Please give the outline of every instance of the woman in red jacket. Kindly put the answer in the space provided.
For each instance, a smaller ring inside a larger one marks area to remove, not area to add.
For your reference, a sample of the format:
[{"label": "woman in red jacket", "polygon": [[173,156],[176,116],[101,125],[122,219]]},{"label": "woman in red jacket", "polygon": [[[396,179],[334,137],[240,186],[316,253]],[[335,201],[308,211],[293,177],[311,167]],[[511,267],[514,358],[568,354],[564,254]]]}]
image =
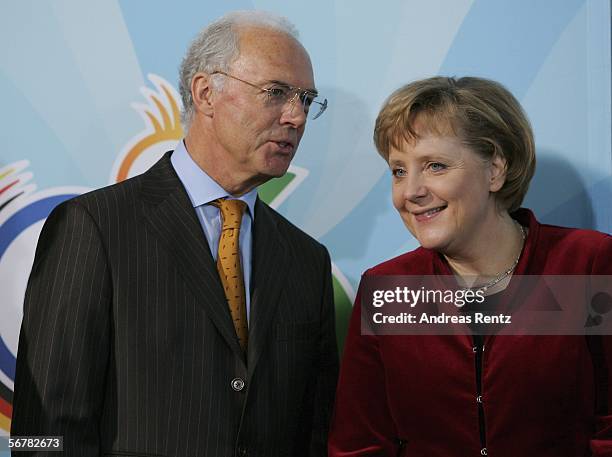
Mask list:
[{"label": "woman in red jacket", "polygon": [[[450,456],[541,457],[612,456],[612,420],[607,407],[612,394],[608,380],[612,357],[612,342],[608,336],[590,339],[582,335],[502,335],[486,334],[378,336],[361,332],[363,286],[359,290],[346,342],[329,442],[329,456]],[[488,305],[499,303],[520,275],[612,275],[612,237],[603,233],[540,224],[529,210],[520,208],[535,168],[535,146],[529,122],[516,99],[502,85],[485,79],[436,77],[408,84],[390,96],[377,118],[374,136],[376,147],[391,169],[393,203],[405,224],[422,247],[367,270],[361,282],[378,275],[452,275],[460,287],[485,295]]]}]

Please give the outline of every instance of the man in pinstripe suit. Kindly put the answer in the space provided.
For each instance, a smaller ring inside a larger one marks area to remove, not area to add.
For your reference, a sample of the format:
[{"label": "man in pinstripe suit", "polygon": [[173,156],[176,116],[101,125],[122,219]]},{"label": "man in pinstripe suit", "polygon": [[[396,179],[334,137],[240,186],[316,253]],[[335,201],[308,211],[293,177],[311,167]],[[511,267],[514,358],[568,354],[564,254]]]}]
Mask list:
[{"label": "man in pinstripe suit", "polygon": [[[20,336],[14,398],[13,435],[62,435],[65,456],[324,456],[328,424],[338,370],[329,254],[325,248],[257,199],[256,186],[286,172],[303,133],[307,115],[320,115],[328,103],[318,98],[309,57],[286,20],[265,13],[246,12],[229,14],[205,28],[192,44],[181,66],[181,89],[187,138],[143,175],[79,197],[57,207],[49,217],[40,237],[24,305],[24,318]],[[239,243],[249,340],[239,341],[215,262],[223,219],[213,201],[236,200],[245,208],[239,227]]]}]

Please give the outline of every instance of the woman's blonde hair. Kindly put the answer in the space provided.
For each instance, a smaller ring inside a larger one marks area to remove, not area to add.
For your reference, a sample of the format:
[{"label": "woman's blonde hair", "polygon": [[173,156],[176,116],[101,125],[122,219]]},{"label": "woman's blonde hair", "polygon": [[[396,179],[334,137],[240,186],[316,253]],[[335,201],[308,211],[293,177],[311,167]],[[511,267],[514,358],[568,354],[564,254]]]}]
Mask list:
[{"label": "woman's blonde hair", "polygon": [[[517,100],[507,89],[497,82],[481,78],[465,77],[457,79],[450,77],[432,77],[407,84],[396,91],[386,100],[377,118],[374,133],[374,141],[379,154],[388,161],[390,148],[401,149],[403,142],[414,143],[424,134],[455,135],[474,151],[487,160],[498,154],[506,160],[506,181],[496,195],[498,205],[511,212],[519,208],[527,192],[529,184],[535,170],[535,147],[532,129],[525,113]],[[419,133],[415,129],[415,123],[418,116]]]}]

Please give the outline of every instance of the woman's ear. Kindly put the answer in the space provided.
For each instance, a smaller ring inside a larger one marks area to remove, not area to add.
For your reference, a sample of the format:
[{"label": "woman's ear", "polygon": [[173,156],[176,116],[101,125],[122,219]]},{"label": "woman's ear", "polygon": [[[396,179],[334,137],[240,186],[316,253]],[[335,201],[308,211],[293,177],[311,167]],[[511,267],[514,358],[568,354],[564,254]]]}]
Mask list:
[{"label": "woman's ear", "polygon": [[496,192],[500,190],[503,186],[505,182],[506,178],[507,170],[507,162],[505,158],[497,146],[495,148],[495,152],[492,158],[489,166],[490,168],[490,182],[489,184],[490,188],[490,192]]}]

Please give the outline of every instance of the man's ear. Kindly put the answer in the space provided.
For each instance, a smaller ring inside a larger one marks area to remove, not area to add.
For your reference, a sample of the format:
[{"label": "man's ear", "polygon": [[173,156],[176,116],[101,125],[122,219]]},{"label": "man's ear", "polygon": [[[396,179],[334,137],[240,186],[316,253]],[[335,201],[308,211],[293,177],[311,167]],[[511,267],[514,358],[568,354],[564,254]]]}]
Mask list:
[{"label": "man's ear", "polygon": [[490,165],[490,192],[496,192],[500,190],[503,186],[505,182],[506,178],[507,170],[507,162],[500,150],[496,146],[494,155],[491,159]]},{"label": "man's ear", "polygon": [[195,110],[206,116],[212,116],[214,110],[213,107],[213,97],[212,78],[210,74],[199,72],[194,75],[191,81],[191,93]]}]

